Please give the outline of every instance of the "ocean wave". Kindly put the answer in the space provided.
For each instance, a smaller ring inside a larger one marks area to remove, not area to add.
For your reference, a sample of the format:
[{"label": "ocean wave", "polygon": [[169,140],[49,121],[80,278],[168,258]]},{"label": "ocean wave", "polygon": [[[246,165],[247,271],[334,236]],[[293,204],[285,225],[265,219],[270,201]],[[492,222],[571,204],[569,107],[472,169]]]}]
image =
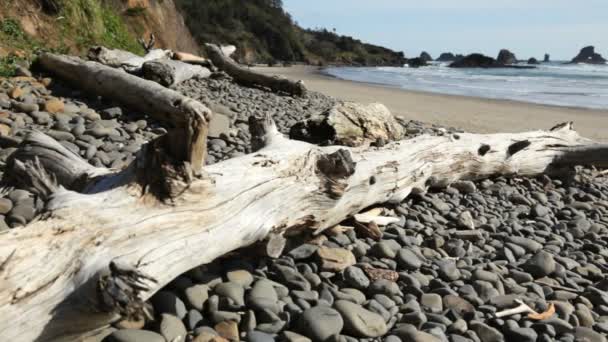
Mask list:
[{"label": "ocean wave", "polygon": [[342,67],[325,69],[326,73],[339,78],[355,81],[379,84],[407,89],[455,95],[460,95],[498,99],[505,99],[562,106],[572,106],[590,108],[608,109],[608,66],[565,64],[556,63],[542,64],[535,69],[455,69],[447,67],[447,63],[436,63],[432,66],[421,68],[372,67],[356,68]]}]

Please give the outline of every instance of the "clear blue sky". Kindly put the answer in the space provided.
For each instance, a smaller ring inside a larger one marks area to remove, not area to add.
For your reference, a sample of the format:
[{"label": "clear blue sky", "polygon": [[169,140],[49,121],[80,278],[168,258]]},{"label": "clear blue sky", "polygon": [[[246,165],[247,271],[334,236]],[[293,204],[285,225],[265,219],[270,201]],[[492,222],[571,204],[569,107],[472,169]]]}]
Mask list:
[{"label": "clear blue sky", "polygon": [[532,57],[542,58],[545,52],[550,53],[553,59],[571,59],[585,45],[595,45],[598,52],[608,57],[608,0],[396,0],[283,0],[284,7],[301,26],[307,28],[322,27],[366,41],[404,52],[409,57],[418,55],[423,50],[428,51],[435,59],[439,53],[446,51],[461,53],[481,52],[495,57],[501,48],[508,48],[521,59]]}]

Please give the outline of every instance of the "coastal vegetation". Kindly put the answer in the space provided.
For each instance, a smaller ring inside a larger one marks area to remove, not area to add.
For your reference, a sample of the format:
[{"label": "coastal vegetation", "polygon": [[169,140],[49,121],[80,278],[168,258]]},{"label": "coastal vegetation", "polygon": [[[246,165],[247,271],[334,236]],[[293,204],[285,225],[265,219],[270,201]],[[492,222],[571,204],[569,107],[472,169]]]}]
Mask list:
[{"label": "coastal vegetation", "polygon": [[363,42],[354,38],[337,34],[335,31],[322,28],[312,29],[301,28],[282,7],[282,2],[275,0],[256,0],[244,2],[236,0],[215,0],[209,1],[177,0],[177,4],[181,7],[189,28],[199,43],[228,43],[238,46],[236,58],[243,62],[252,63],[303,62],[314,64],[382,65],[402,65],[404,61],[403,53]]}]

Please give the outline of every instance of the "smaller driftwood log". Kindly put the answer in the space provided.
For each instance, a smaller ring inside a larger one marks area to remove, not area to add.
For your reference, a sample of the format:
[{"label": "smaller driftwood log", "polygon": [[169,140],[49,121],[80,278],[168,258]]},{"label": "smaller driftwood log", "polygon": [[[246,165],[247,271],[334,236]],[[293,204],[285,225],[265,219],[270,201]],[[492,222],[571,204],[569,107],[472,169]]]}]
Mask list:
[{"label": "smaller driftwood log", "polygon": [[268,88],[275,92],[285,93],[294,96],[306,96],[307,90],[303,81],[294,81],[282,77],[265,75],[251,70],[240,65],[231,58],[223,53],[221,48],[214,44],[205,44],[207,56],[217,68],[224,71],[232,77],[238,83],[247,86],[259,86]]}]

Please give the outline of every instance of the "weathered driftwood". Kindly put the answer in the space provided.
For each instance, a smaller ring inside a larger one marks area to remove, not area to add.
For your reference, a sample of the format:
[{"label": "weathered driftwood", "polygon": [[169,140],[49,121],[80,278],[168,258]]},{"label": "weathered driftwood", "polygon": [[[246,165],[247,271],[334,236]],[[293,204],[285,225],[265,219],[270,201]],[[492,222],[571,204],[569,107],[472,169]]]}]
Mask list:
[{"label": "weathered driftwood", "polygon": [[162,148],[165,152],[164,158],[187,162],[186,168],[199,172],[205,159],[208,123],[211,117],[211,111],[204,105],[177,92],[157,84],[96,62],[82,60],[76,57],[51,54],[43,54],[39,59],[40,65],[48,71],[76,85],[81,89],[118,101],[125,105],[150,115],[173,126],[166,136],[158,140],[155,145],[156,153]]},{"label": "weathered driftwood", "polygon": [[177,60],[185,63],[199,65],[206,67],[211,70],[215,71],[215,68],[210,60],[199,56],[188,53],[180,52],[174,52],[173,56],[172,56],[174,60]]},{"label": "weathered driftwood", "polygon": [[301,140],[317,144],[333,144],[349,146],[359,146],[370,143],[382,144],[390,141],[399,140],[403,137],[404,131],[402,126],[390,112],[387,107],[380,103],[364,104],[349,102],[340,102],[325,112],[292,126],[289,135],[291,139]]},{"label": "weathered driftwood", "polygon": [[[559,170],[575,162],[608,167],[608,146],[595,144],[581,137],[567,123],[552,130],[512,134],[464,134],[441,136],[422,136],[414,139],[390,143],[382,147],[320,147],[299,141],[289,140],[279,134],[271,120],[252,121],[252,133],[262,145],[261,149],[251,154],[205,167],[205,175],[192,180],[181,192],[171,194],[171,202],[159,201],[141,185],[143,174],[156,172],[155,168],[141,169],[157,156],[152,153],[140,153],[134,164],[119,172],[95,168],[73,160],[79,158],[41,134],[34,134],[27,138],[14,156],[9,172],[15,174],[35,192],[47,199],[48,218],[11,230],[0,237],[0,317],[11,317],[0,321],[0,336],[12,341],[45,340],[74,336],[104,325],[121,315],[138,315],[144,300],[181,273],[212,260],[230,251],[266,238],[301,231],[319,232],[376,203],[401,201],[412,192],[421,193],[430,186],[446,185],[457,180],[487,177],[496,174],[529,176]],[[56,173],[51,163],[77,163],[69,177],[58,176],[55,181],[51,176]],[[86,179],[79,192],[67,190],[60,186],[74,179]],[[39,159],[32,159],[27,149],[34,145]],[[167,182],[184,183],[170,174],[165,176]]]},{"label": "weathered driftwood", "polygon": [[186,63],[177,60],[161,59],[148,61],[143,64],[142,70],[142,74],[145,79],[152,80],[164,86],[169,87],[193,78],[206,78],[211,75],[211,71],[203,66]]},{"label": "weathered driftwood", "polygon": [[102,64],[116,68],[121,68],[131,73],[139,73],[144,63],[148,61],[160,59],[170,59],[172,55],[171,50],[153,49],[148,51],[146,55],[142,57],[127,51],[116,49],[109,49],[102,46],[96,46],[89,49],[87,56],[90,60],[98,62]]},{"label": "weathered driftwood", "polygon": [[224,71],[231,76],[238,83],[248,86],[259,86],[268,88],[275,92],[286,93],[293,96],[302,96],[306,95],[307,90],[303,82],[290,80],[286,78],[261,74],[241,66],[228,56],[223,53],[221,48],[213,44],[205,44],[207,56],[217,68]]}]

